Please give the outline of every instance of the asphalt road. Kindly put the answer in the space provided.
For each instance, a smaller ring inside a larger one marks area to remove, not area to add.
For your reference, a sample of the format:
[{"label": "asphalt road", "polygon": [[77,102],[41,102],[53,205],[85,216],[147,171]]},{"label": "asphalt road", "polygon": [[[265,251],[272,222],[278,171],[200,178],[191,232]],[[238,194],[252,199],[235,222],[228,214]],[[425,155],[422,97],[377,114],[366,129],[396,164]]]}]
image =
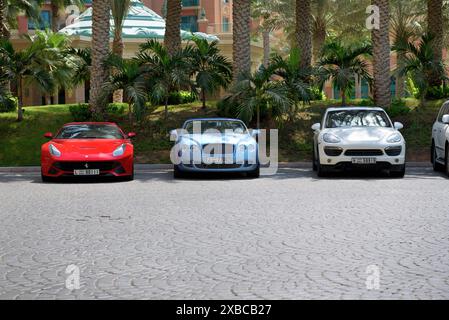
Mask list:
[{"label": "asphalt road", "polygon": [[[174,181],[169,170],[158,170],[138,173],[134,182],[70,183],[42,184],[37,173],[0,173],[0,299],[95,299],[328,299],[449,299],[449,238],[448,179],[428,168],[411,168],[404,179],[370,176],[333,177],[318,180],[312,171],[297,168],[280,170],[277,175],[253,180],[237,177],[206,177]],[[68,279],[73,280],[77,272],[65,273],[69,264],[79,268],[80,289],[69,290],[66,286]]]}]

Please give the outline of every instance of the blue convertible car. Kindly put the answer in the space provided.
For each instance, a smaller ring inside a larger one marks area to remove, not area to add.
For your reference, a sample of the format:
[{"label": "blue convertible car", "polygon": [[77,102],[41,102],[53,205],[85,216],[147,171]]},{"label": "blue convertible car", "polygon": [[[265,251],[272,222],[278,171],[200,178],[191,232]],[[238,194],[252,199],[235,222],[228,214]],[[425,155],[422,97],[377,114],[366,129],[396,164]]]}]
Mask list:
[{"label": "blue convertible car", "polygon": [[245,173],[250,177],[258,178],[260,174],[260,167],[258,153],[258,144],[255,137],[260,131],[254,130],[250,133],[245,125],[241,120],[221,118],[188,119],[180,130],[174,130],[170,133],[172,137],[176,142],[171,155],[174,166],[174,178],[181,177],[183,173],[190,172],[238,172]]}]

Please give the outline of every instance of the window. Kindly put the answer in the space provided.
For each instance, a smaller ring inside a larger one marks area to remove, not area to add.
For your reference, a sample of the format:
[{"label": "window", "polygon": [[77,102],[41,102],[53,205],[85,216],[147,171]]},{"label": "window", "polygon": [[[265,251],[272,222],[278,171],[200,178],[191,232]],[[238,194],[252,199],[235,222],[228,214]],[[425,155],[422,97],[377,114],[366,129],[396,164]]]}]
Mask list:
[{"label": "window", "polygon": [[28,20],[28,29],[31,30],[39,29],[42,30],[47,29],[51,29],[52,24],[51,21],[51,12],[46,10],[42,10],[40,15],[42,20],[37,29],[36,26],[34,22],[30,20]]},{"label": "window", "polygon": [[181,29],[187,31],[194,32],[198,32],[198,29],[197,16],[185,16],[181,17]]},{"label": "window", "polygon": [[222,22],[222,32],[228,32],[230,31],[229,24],[229,18],[227,17],[223,17]]},{"label": "window", "polygon": [[444,104],[446,105],[443,105],[438,116],[438,121],[441,122],[442,122],[442,119],[444,115],[449,114],[449,104]]}]

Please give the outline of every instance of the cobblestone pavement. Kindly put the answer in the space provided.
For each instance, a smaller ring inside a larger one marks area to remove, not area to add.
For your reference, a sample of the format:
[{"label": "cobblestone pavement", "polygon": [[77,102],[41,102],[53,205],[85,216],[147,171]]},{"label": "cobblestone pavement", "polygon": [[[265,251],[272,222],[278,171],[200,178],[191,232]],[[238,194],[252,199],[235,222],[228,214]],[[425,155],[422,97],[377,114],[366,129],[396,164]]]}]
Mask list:
[{"label": "cobblestone pavement", "polygon": [[[252,180],[236,177],[207,177],[174,181],[169,171],[162,170],[140,173],[133,182],[70,183],[42,184],[37,174],[0,174],[0,299],[202,299],[378,299],[449,299],[449,238],[448,179],[425,168],[410,169],[405,179],[357,176],[319,179],[310,171],[302,169],[283,169],[275,176]],[[80,290],[66,290],[66,267],[72,263],[80,268]],[[367,267],[375,264],[380,269],[380,289],[367,290]]]}]

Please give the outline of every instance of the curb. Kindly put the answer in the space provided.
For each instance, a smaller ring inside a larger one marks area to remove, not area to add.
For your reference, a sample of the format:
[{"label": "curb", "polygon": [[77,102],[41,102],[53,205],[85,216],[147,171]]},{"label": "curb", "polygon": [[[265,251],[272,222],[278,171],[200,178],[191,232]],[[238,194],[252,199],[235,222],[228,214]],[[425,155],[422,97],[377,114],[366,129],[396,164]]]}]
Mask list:
[{"label": "curb", "polygon": [[[0,173],[40,173],[40,167],[36,166],[29,166],[27,167],[0,167]],[[136,164],[135,166],[136,172],[155,170],[167,170],[173,168],[173,164]],[[279,163],[278,167],[282,169],[289,168],[293,168],[308,169],[312,167],[312,162],[290,162],[288,163]],[[410,162],[406,164],[408,168],[430,168],[432,164],[425,162]]]}]

